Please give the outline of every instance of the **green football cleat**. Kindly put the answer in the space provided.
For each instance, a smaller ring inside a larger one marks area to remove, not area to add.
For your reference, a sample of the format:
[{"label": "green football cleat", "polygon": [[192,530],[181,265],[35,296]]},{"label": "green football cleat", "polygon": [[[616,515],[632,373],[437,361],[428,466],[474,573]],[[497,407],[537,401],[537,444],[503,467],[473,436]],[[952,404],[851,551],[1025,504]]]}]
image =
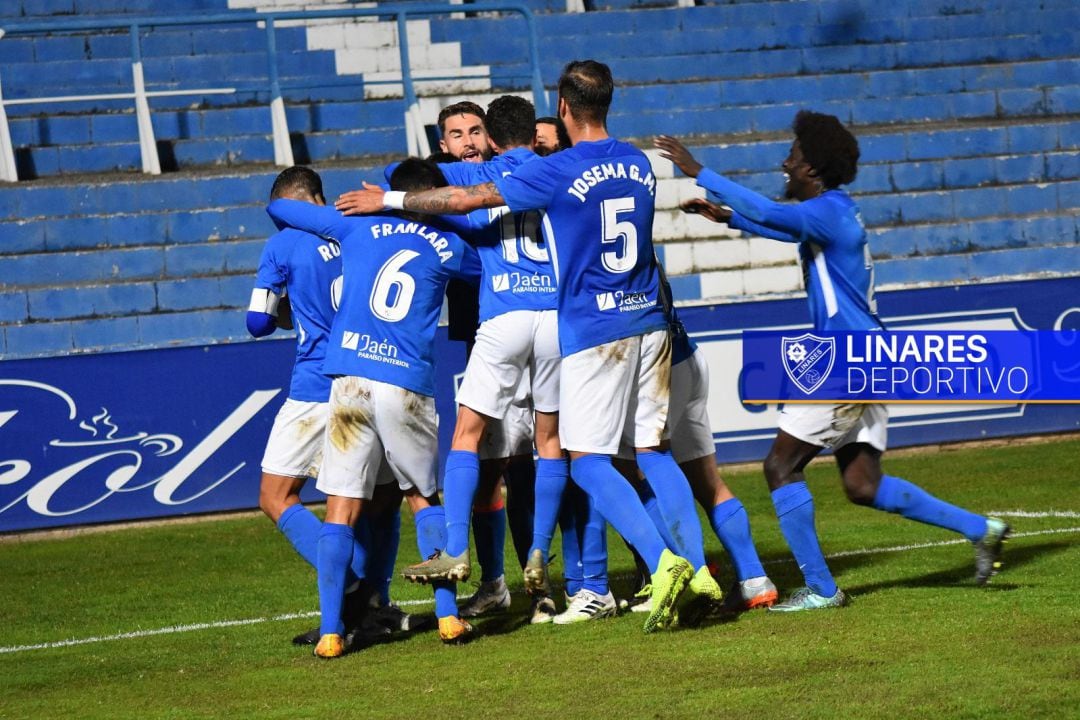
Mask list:
[{"label": "green football cleat", "polygon": [[694,627],[700,624],[705,615],[715,606],[719,605],[723,598],[723,592],[710,573],[707,567],[702,566],[693,576],[688,585],[686,590],[678,600],[676,613],[678,625],[686,627]]},{"label": "green football cleat", "polygon": [[467,580],[471,573],[471,562],[469,550],[467,549],[458,556],[450,556],[441,550],[437,550],[426,560],[418,564],[406,568],[402,573],[403,578],[412,582],[427,583],[434,581],[443,580],[454,582],[461,582]]},{"label": "green football cleat", "polygon": [[847,604],[847,597],[839,587],[833,597],[825,597],[814,592],[808,587],[802,587],[793,592],[789,598],[782,603],[776,604],[768,608],[768,612],[794,612],[827,608],[841,607]]},{"label": "green football cleat", "polygon": [[652,592],[651,597],[651,610],[646,618],[643,630],[647,633],[670,626],[674,618],[674,609],[679,598],[683,594],[694,575],[693,568],[687,560],[665,549],[661,555],[658,567],[651,577]]},{"label": "green football cleat", "polygon": [[1004,543],[1011,532],[1010,526],[1000,519],[989,517],[987,521],[987,527],[986,532],[982,539],[975,543],[976,567],[976,581],[979,586],[987,584],[991,577],[998,572],[1002,564],[1000,559]]}]

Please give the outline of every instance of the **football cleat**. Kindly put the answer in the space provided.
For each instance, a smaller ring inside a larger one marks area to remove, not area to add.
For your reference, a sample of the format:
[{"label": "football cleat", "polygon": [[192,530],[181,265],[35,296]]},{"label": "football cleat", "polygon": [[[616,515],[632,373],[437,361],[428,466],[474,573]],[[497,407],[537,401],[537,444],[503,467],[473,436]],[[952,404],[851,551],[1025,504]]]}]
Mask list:
[{"label": "football cleat", "polygon": [[778,591],[773,582],[766,575],[741,581],[737,581],[729,591],[724,600],[722,610],[728,613],[737,613],[758,608],[768,608],[775,604],[778,598]]},{"label": "football cleat", "polygon": [[312,645],[316,645],[321,637],[319,626],[305,632],[293,637],[292,644],[299,646]]},{"label": "football cleat", "polygon": [[685,627],[693,627],[699,625],[707,613],[721,602],[723,598],[723,593],[706,566],[702,566],[693,576],[689,582],[685,591],[680,597],[677,604],[676,613],[678,624]]},{"label": "football cleat", "polygon": [[547,565],[543,558],[543,552],[539,549],[533,549],[529,555],[523,572],[525,589],[528,595],[550,596],[551,590],[548,574]]},{"label": "football cleat", "polygon": [[530,624],[544,624],[552,622],[555,617],[558,613],[553,599],[547,596],[536,595],[532,597],[532,605],[530,615]]},{"label": "football cleat", "polygon": [[628,604],[631,612],[640,613],[650,613],[652,608],[651,598],[652,588],[651,584],[644,584],[638,592],[636,592],[631,600]]},{"label": "football cleat", "polygon": [[991,577],[997,573],[1003,564],[1000,559],[1004,543],[1012,532],[1010,526],[1000,519],[989,517],[987,521],[987,529],[982,539],[975,543],[976,573],[975,577],[977,584],[981,586],[987,584]]},{"label": "football cleat", "polygon": [[688,561],[665,548],[661,555],[658,567],[651,577],[652,592],[650,597],[651,607],[643,628],[646,633],[670,626],[674,618],[674,610],[679,597],[683,594],[694,575],[692,567]]},{"label": "football cleat", "polygon": [[447,616],[438,619],[439,635],[443,643],[450,645],[466,643],[472,639],[475,633],[475,629],[470,623],[455,616]]},{"label": "football cleat", "polygon": [[502,575],[497,580],[482,582],[476,592],[461,604],[459,611],[461,617],[476,617],[491,612],[496,612],[508,609],[511,604],[510,594]]},{"label": "football cleat", "polygon": [[369,612],[368,619],[373,623],[384,628],[390,632],[413,632],[425,630],[434,626],[435,622],[434,614],[412,614],[404,612],[393,603],[372,608]]},{"label": "football cleat", "polygon": [[771,612],[793,612],[837,607],[841,607],[847,604],[847,597],[839,587],[833,597],[825,597],[814,592],[808,587],[802,587],[793,592],[791,596],[783,603],[775,604],[767,609]]},{"label": "football cleat", "polygon": [[614,596],[609,592],[604,595],[599,595],[591,591],[582,589],[571,599],[566,610],[562,613],[554,616],[552,622],[557,625],[564,625],[610,617],[616,615],[617,607]]},{"label": "football cleat", "polygon": [[324,659],[331,659],[339,657],[345,654],[345,642],[343,637],[337,633],[326,634],[321,636],[314,650],[314,655]]},{"label": "football cleat", "polygon": [[406,580],[425,584],[435,580],[444,580],[452,582],[461,582],[467,580],[471,573],[471,562],[469,550],[467,549],[458,556],[450,556],[441,550],[437,550],[426,560],[418,564],[405,568],[402,574]]}]

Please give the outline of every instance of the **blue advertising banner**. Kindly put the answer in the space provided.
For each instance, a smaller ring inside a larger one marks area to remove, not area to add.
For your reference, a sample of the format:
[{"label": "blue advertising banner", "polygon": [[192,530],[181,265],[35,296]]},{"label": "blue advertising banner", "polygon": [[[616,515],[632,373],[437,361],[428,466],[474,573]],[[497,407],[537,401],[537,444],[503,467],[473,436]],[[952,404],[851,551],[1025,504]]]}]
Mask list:
[{"label": "blue advertising banner", "polygon": [[[678,313],[708,361],[711,371],[709,413],[720,462],[761,461],[775,437],[779,402],[747,402],[746,382],[757,368],[743,366],[742,339],[745,330],[762,330],[792,336],[813,332],[805,298],[683,308]],[[1045,330],[1080,331],[1080,278],[1055,279],[880,292],[876,294],[880,316],[889,330],[950,330],[987,331]],[[1005,404],[889,405],[889,446],[897,447],[1031,434],[1080,430],[1080,404],[1036,405],[1016,402]]]},{"label": "blue advertising banner", "polygon": [[[295,341],[283,339],[223,345],[0,362],[0,532],[252,508],[257,507],[261,457],[275,414],[286,398]],[[744,330],[766,330],[794,337],[811,331],[804,299],[680,308],[680,315],[711,366],[709,409],[719,462],[760,461],[775,434],[777,403],[745,402],[748,375],[742,361],[742,335]],[[879,307],[887,326],[896,331],[966,331],[1073,330],[1080,328],[1080,278],[878,293]],[[1006,404],[897,405],[890,408],[889,442],[898,446],[1080,429],[1080,405],[1034,405],[1019,401]],[[437,404],[442,452],[447,451],[455,417],[454,386],[464,366],[463,344],[448,341],[442,328],[437,341]],[[319,497],[309,486],[304,499]]]}]

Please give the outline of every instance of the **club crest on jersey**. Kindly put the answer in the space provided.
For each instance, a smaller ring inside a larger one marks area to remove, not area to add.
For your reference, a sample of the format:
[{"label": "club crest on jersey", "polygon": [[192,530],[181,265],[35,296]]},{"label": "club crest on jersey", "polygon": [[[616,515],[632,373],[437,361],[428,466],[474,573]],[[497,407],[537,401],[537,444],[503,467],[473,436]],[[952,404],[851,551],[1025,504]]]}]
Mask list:
[{"label": "club crest on jersey", "polygon": [[835,358],[835,340],[831,338],[823,338],[807,333],[794,338],[782,337],[781,346],[781,356],[787,376],[806,394],[810,395],[824,383],[832,369]]}]

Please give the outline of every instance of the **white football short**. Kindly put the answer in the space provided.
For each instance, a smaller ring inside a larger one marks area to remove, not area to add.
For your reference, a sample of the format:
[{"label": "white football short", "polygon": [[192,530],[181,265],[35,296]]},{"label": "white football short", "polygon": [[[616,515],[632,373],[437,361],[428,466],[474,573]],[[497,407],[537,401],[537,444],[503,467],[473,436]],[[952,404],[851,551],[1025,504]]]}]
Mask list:
[{"label": "white football short", "polygon": [[523,311],[505,313],[489,319],[479,326],[474,344],[457,397],[457,402],[479,413],[498,419],[503,418],[514,401],[524,376],[531,379],[530,392],[533,408],[543,412],[556,412],[559,408],[560,358],[556,311]]},{"label": "white football short", "polygon": [[378,479],[379,466],[384,459],[402,490],[415,488],[427,498],[437,491],[436,477],[438,448],[437,421],[434,399],[394,385],[354,376],[343,376],[333,379],[323,453],[324,461],[318,477],[317,488],[326,494],[354,498],[370,499]]},{"label": "white football short", "polygon": [[886,406],[881,404],[859,404],[849,403],[832,405],[816,404],[787,404],[780,411],[778,425],[780,430],[802,441],[827,448],[839,448],[852,443],[867,443],[883,453],[887,446],[888,411]]},{"label": "white football short", "polygon": [[708,410],[709,388],[709,369],[704,354],[696,350],[688,358],[672,367],[669,419],[672,454],[677,463],[681,463],[707,456],[714,456],[716,452]]},{"label": "white football short", "polygon": [[527,395],[523,400],[515,399],[502,420],[494,420],[489,422],[480,443],[478,456],[481,460],[506,458],[521,455],[531,455],[533,450],[534,422],[533,411]]},{"label": "white football short", "polygon": [[668,331],[664,329],[603,344],[563,357],[560,386],[560,441],[568,451],[615,455],[622,445],[636,448],[655,447],[666,438],[670,395],[671,345]]},{"label": "white football short", "polygon": [[263,473],[295,478],[314,477],[318,475],[322,459],[324,434],[329,406],[328,402],[314,402],[300,401],[289,398],[284,403],[277,414],[267,442],[261,466]]}]

